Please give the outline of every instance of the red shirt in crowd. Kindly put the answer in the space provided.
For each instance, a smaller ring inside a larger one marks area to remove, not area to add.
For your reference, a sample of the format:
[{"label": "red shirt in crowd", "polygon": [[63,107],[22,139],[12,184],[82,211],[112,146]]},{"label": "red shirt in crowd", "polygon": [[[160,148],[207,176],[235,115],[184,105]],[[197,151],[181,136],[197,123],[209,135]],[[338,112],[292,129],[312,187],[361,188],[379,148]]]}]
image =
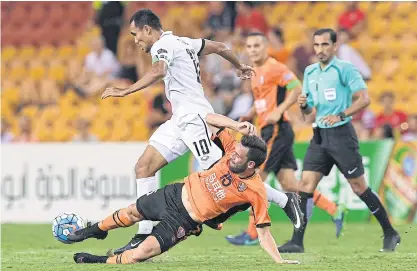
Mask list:
[{"label": "red shirt in crowd", "polygon": [[265,18],[262,13],[258,12],[260,11],[253,10],[251,14],[249,16],[239,15],[236,17],[236,21],[235,27],[238,28],[242,29],[243,32],[248,32],[257,30],[265,34],[267,34],[268,30],[268,25]]},{"label": "red shirt in crowd", "polygon": [[393,128],[398,128],[401,124],[402,123],[407,121],[407,116],[404,112],[398,111],[394,111],[393,113],[389,115],[385,115],[384,113],[379,114],[377,117],[376,122],[376,126],[378,127],[388,124]]},{"label": "red shirt in crowd", "polygon": [[357,9],[353,10],[345,11],[339,18],[339,27],[347,30],[351,30],[354,26],[365,18],[365,14],[359,9]]}]

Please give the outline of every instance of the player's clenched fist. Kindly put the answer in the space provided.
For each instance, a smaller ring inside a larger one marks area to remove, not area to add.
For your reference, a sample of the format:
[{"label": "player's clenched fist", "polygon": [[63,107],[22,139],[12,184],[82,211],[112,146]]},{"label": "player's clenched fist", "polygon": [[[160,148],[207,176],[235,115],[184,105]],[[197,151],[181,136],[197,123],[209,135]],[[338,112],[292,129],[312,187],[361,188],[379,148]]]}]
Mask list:
[{"label": "player's clenched fist", "polygon": [[245,135],[256,135],[256,129],[254,125],[249,122],[241,122],[237,124],[236,130],[242,134]]},{"label": "player's clenched fist", "polygon": [[123,89],[122,89],[115,87],[108,87],[103,93],[101,97],[101,99],[105,99],[109,97],[123,97],[127,95],[126,91]]},{"label": "player's clenched fist", "polygon": [[298,96],[297,102],[300,107],[305,107],[307,102],[307,96],[304,94],[302,94]]}]

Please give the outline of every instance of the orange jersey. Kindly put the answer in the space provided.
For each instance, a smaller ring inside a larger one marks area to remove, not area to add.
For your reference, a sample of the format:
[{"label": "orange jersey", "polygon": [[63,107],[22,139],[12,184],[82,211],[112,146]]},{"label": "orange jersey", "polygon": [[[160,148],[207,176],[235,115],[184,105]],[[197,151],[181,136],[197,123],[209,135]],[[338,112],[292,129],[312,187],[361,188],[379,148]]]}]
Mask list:
[{"label": "orange jersey", "polygon": [[192,208],[197,217],[203,222],[217,218],[227,213],[232,210],[248,205],[240,211],[247,209],[251,205],[254,211],[255,222],[258,227],[269,226],[271,222],[268,212],[268,203],[266,191],[262,179],[258,173],[248,178],[243,179],[231,172],[228,165],[228,161],[233,152],[236,143],[232,136],[226,131],[222,131],[217,135],[226,154],[210,169],[203,172],[197,172],[192,174],[184,179]]},{"label": "orange jersey", "polygon": [[[296,76],[287,66],[277,61],[270,56],[263,65],[255,68],[256,75],[251,78],[251,87],[255,98],[254,104],[258,118],[258,121],[261,129],[267,125],[266,120],[267,115],[271,112],[281,103],[285,100],[286,94],[286,89],[287,85],[293,82],[300,82]],[[283,120],[286,120],[285,115]]]}]

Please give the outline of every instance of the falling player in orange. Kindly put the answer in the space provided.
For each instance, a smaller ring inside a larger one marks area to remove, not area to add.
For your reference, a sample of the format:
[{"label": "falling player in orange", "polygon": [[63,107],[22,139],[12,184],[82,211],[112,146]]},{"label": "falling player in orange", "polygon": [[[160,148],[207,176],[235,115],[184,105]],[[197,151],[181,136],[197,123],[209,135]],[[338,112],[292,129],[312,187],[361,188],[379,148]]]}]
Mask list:
[{"label": "falling player in orange", "polygon": [[244,211],[251,205],[255,216],[255,222],[261,245],[276,263],[297,263],[299,261],[283,260],[280,255],[270,231],[271,221],[268,212],[268,202],[267,193],[261,177],[256,170],[266,159],[267,149],[265,142],[255,135],[249,135],[254,128],[250,123],[240,143],[236,143],[231,135],[226,131],[216,127],[235,127],[236,122],[220,115],[214,114],[208,114],[206,120],[215,136],[213,141],[220,145],[225,154],[213,167],[205,171],[193,173],[184,179],[184,183],[171,184],[142,196],[133,204],[125,208],[118,210],[100,222],[77,231],[69,235],[68,239],[75,242],[79,242],[89,238],[105,239],[109,230],[124,227],[128,227],[144,219],[155,221],[160,221],[149,236],[134,249],[125,251],[118,255],[112,256],[98,256],[85,253],[75,253],[74,260],[78,263],[92,263],[125,264],[141,262],[165,252],[191,235],[199,236],[202,231],[202,225],[206,224],[214,228],[218,228],[219,223],[226,221],[229,217],[239,211]]},{"label": "falling player in orange", "polygon": [[[272,171],[277,177],[282,187],[285,191],[298,192],[298,182],[295,175],[295,171],[297,167],[296,161],[293,153],[294,133],[286,115],[286,110],[295,103],[302,90],[302,85],[294,73],[283,64],[268,55],[268,39],[261,33],[252,33],[248,35],[246,43],[246,50],[255,68],[255,75],[251,80],[251,85],[254,97],[254,104],[247,116],[242,117],[241,120],[252,120],[255,115],[257,115],[261,136],[267,144],[268,150],[267,160],[262,166],[261,175],[264,181]],[[336,226],[336,236],[339,237],[343,225],[344,211],[343,206],[338,206],[316,190],[314,194],[314,204],[326,211],[332,216]],[[253,216],[250,216],[249,225],[247,231],[239,235],[225,237],[229,242],[236,245],[250,245],[258,243],[258,237],[254,223]],[[311,209],[305,215],[310,214],[313,204],[309,204]],[[285,248],[280,247],[279,250],[285,253]],[[301,248],[299,252],[304,252]]]}]

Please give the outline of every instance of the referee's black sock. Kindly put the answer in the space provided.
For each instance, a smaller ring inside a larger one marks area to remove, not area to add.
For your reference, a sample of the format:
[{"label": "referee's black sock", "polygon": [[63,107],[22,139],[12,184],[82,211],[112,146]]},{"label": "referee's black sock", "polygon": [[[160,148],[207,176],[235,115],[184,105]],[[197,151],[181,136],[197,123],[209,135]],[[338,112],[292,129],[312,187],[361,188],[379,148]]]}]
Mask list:
[{"label": "referee's black sock", "polygon": [[313,193],[299,192],[299,195],[301,200],[300,204],[300,208],[302,212],[304,215],[304,222],[301,227],[301,228],[296,230],[294,227],[294,229],[292,238],[292,242],[300,246],[303,246],[304,233],[305,233],[307,222],[308,221],[307,214],[307,203],[308,199],[313,198]]},{"label": "referee's black sock", "polygon": [[386,211],[380,200],[376,194],[368,187],[362,195],[360,195],[360,199],[366,204],[372,213],[376,218],[379,222],[383,230],[385,236],[389,236],[395,234],[396,234],[396,232],[393,228],[390,222]]}]

